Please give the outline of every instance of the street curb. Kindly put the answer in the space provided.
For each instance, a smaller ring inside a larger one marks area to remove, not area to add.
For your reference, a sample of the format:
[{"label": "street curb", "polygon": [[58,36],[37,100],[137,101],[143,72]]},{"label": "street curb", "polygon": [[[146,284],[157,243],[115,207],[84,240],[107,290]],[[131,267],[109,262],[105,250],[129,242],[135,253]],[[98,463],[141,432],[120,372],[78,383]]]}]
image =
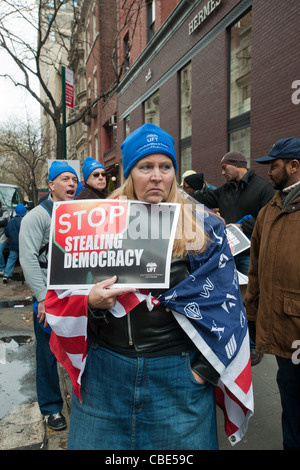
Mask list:
[{"label": "street curb", "polygon": [[46,426],[45,421],[40,412],[37,402],[17,405],[12,412],[3,417],[0,421],[0,450],[43,450],[46,446]]}]

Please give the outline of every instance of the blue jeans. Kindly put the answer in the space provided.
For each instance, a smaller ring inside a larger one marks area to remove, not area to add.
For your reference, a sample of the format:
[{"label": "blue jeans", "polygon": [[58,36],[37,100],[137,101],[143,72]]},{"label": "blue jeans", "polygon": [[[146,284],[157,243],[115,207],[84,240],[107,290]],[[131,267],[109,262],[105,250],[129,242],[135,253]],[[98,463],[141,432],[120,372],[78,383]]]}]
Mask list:
[{"label": "blue jeans", "polygon": [[250,263],[250,255],[244,255],[243,252],[234,257],[235,263],[236,263],[236,267],[238,271],[245,275],[249,275],[248,274]]},{"label": "blue jeans", "polygon": [[57,369],[57,362],[55,357],[51,351],[49,345],[50,335],[42,329],[35,314],[33,314],[34,328],[36,339],[36,375],[37,397],[41,413],[45,416],[53,414],[61,411],[63,406],[63,400],[61,395],[58,372]]},{"label": "blue jeans", "polygon": [[93,344],[89,350],[85,371],[82,378],[82,404],[73,393],[68,445],[69,450],[183,450],[218,449],[216,420],[215,387],[207,383],[201,385],[193,377],[190,365],[191,356],[187,353],[155,358],[129,358]]},{"label": "blue jeans", "polygon": [[293,364],[292,360],[276,356],[277,363],[279,368],[277,375],[277,382],[281,397],[282,411],[282,421],[283,443],[284,450],[300,450],[300,364]]},{"label": "blue jeans", "polygon": [[5,259],[3,253],[3,252],[5,248],[6,246],[7,248],[7,243],[0,243],[0,269],[1,271],[5,269]]},{"label": "blue jeans", "polygon": [[18,260],[19,252],[14,250],[10,250],[7,260],[4,272],[4,277],[9,278],[13,277],[12,276],[16,261]]}]

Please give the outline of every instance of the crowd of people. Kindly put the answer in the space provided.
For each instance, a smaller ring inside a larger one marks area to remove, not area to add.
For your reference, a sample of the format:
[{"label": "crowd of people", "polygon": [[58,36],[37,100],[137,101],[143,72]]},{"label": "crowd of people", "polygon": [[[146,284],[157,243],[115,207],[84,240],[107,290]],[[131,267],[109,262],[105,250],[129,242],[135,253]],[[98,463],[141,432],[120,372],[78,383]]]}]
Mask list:
[{"label": "crowd of people", "polygon": [[[51,429],[60,430],[66,427],[56,361],[62,358],[51,342],[53,336],[59,344],[59,326],[52,319],[60,311],[60,322],[71,316],[86,318],[86,349],[82,352],[80,377],[74,385],[68,443],[68,449],[153,449],[186,449],[191,450],[218,449],[216,408],[224,399],[224,390],[235,390],[230,371],[248,357],[252,367],[260,362],[264,354],[275,354],[278,365],[277,381],[282,403],[283,449],[300,449],[300,378],[298,361],[293,360],[300,337],[300,281],[297,269],[297,239],[300,209],[300,138],[283,138],[275,143],[267,156],[257,159],[257,163],[269,166],[270,182],[260,177],[248,166],[246,157],[241,152],[231,151],[220,158],[220,170],[226,181],[221,187],[214,187],[206,181],[203,173],[188,170],[177,184],[177,162],[173,137],[157,126],[145,124],[130,134],[121,145],[124,183],[112,193],[108,193],[106,168],[93,158],[87,156],[82,166],[83,183],[78,190],[79,177],[67,161],[53,161],[49,171],[49,197],[27,213],[23,205],[16,206],[16,215],[12,220],[0,206],[0,271],[6,283],[11,277],[18,256],[25,278],[33,293],[34,326],[37,346],[37,394],[39,406]],[[142,294],[133,286],[119,287],[116,276],[110,277],[88,289],[59,291],[47,289],[47,264],[53,202],[105,198],[134,200],[150,204],[177,203],[183,215],[177,228],[181,235],[174,238],[173,253],[171,258],[169,287],[164,289],[155,288]],[[249,249],[234,257],[227,240],[226,227],[230,224],[236,225],[251,241]],[[253,399],[250,368],[249,385],[246,392],[238,391],[235,400],[249,411],[236,428],[247,428],[246,422],[253,412]],[[201,246],[189,248],[191,233],[178,226],[186,219],[201,236]],[[126,314],[120,317],[114,315],[114,307],[120,298],[126,298]],[[247,292],[242,297],[237,278],[238,271],[248,277]],[[236,429],[228,434],[232,442],[243,436]],[[3,257],[3,249],[9,239],[9,251],[6,266]],[[221,356],[232,344],[233,337],[235,344],[234,353]],[[149,298],[158,300],[149,308]]]}]

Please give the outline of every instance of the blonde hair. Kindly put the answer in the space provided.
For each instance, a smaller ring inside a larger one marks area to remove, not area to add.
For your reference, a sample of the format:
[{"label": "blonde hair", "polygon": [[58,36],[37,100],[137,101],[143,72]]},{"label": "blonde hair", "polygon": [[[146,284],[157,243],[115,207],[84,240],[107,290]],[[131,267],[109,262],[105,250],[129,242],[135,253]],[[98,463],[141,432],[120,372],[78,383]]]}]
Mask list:
[{"label": "blonde hair", "polygon": [[[209,241],[208,235],[205,231],[203,225],[203,217],[201,217],[202,221],[196,217],[197,207],[200,207],[193,198],[189,196],[180,189],[176,180],[175,174],[168,197],[164,202],[168,203],[178,203],[181,205],[181,209],[177,228],[173,248],[173,257],[184,257],[188,252],[199,253],[203,252],[206,248]],[[130,173],[125,182],[108,197],[113,198],[125,198],[131,200],[137,200],[134,190],[133,181]]]}]

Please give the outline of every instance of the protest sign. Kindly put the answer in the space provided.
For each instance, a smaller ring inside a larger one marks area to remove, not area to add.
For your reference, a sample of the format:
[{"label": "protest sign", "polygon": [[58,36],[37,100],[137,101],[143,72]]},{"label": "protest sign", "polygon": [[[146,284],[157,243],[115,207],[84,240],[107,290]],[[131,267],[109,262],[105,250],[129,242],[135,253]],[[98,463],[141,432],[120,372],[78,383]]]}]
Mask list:
[{"label": "protest sign", "polygon": [[48,277],[48,288],[54,289],[79,288],[86,288],[115,275],[119,276],[116,285],[123,286],[128,285],[138,288],[146,288],[153,287],[160,288],[169,287],[170,264],[174,239],[181,205],[168,203],[154,204],[143,203],[138,201],[116,200],[97,200],[79,200],[54,203],[49,246]]},{"label": "protest sign", "polygon": [[226,226],[226,233],[231,251],[234,257],[235,256],[244,251],[249,248],[250,248],[250,241],[248,237],[235,225],[234,224],[230,224]]}]

